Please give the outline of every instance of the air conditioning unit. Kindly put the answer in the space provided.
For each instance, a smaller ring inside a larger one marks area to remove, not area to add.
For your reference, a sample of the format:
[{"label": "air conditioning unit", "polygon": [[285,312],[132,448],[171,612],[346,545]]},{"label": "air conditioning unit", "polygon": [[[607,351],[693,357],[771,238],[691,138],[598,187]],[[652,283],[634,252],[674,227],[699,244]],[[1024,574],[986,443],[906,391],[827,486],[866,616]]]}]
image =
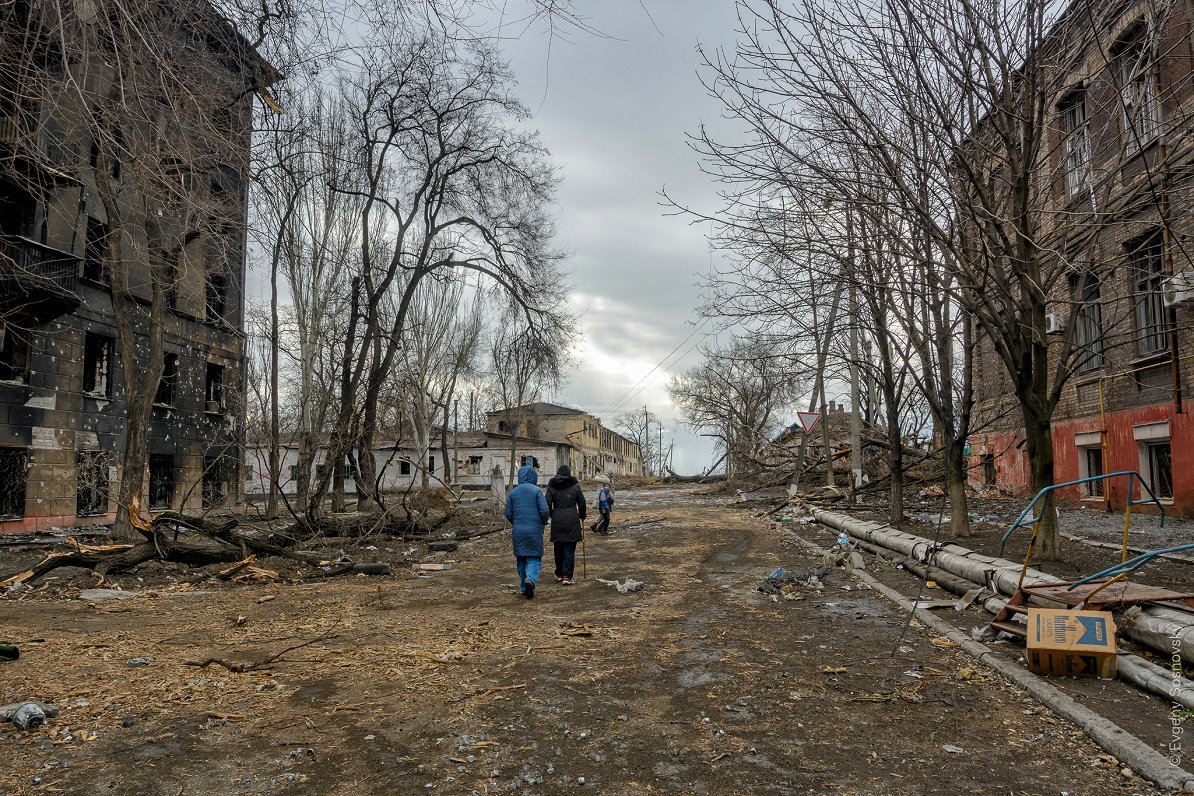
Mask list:
[{"label": "air conditioning unit", "polygon": [[1047,334],[1060,334],[1064,332],[1065,328],[1065,318],[1060,314],[1054,313],[1050,313],[1045,316],[1045,330]]},{"label": "air conditioning unit", "polygon": [[1187,270],[1176,273],[1162,282],[1162,294],[1164,307],[1174,307],[1194,301],[1194,270]]}]

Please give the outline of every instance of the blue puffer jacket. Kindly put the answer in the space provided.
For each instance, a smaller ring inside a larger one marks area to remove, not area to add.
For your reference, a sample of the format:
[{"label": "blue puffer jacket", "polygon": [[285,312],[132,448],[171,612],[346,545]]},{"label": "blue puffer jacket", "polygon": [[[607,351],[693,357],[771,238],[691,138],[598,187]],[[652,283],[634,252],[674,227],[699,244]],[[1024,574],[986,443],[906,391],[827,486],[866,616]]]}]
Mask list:
[{"label": "blue puffer jacket", "polygon": [[512,523],[513,529],[512,536],[515,556],[534,557],[542,557],[544,550],[544,529],[550,515],[544,494],[537,485],[538,472],[533,467],[528,465],[520,468],[518,472],[518,485],[508,494],[505,506],[505,517]]}]

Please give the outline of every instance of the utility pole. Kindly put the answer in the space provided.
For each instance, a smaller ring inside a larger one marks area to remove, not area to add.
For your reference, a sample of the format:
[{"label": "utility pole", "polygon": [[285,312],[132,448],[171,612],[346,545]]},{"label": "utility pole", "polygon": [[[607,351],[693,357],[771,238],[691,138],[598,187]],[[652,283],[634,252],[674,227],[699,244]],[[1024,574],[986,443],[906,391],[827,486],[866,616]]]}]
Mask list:
[{"label": "utility pole", "polygon": [[851,484],[850,497],[853,502],[855,492],[862,483],[862,462],[860,446],[860,421],[859,406],[860,402],[858,357],[859,353],[858,328],[858,304],[854,270],[854,249],[852,213],[847,207],[847,234],[849,277],[849,297],[851,325],[849,330],[851,397],[850,439],[851,449]]}]

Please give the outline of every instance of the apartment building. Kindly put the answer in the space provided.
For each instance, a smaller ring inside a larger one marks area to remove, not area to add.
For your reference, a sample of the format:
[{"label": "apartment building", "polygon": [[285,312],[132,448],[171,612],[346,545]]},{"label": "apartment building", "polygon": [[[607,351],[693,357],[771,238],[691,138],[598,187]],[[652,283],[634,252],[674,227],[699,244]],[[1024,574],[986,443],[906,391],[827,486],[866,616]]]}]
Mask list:
[{"label": "apartment building", "polygon": [[[1050,125],[1039,175],[1046,250],[1055,253],[1062,270],[1051,287],[1045,324],[1051,365],[1050,384],[1063,384],[1051,424],[1055,484],[1119,471],[1136,471],[1169,511],[1194,517],[1194,438],[1189,371],[1194,350],[1194,138],[1191,120],[1191,15],[1185,3],[1075,3],[1060,19],[1048,39]],[[975,362],[978,432],[970,440],[972,482],[1027,496],[1031,465],[1025,446],[1024,426],[1005,365],[980,333]],[[1064,499],[1122,510],[1129,498],[1127,477],[1065,489]],[[1130,497],[1138,500],[1148,494],[1137,480]]]},{"label": "apartment building", "polygon": [[[135,2],[108,16],[105,2],[46,4],[18,0],[0,5],[0,532],[113,521],[122,461],[130,435],[149,452],[142,490],[149,508],[197,511],[236,503],[242,493],[238,465],[243,434],[244,284],[247,216],[247,176],[255,95],[277,77],[244,39],[203,0],[170,4]],[[141,440],[129,420],[129,372],[141,372],[159,332],[162,363],[150,417]],[[113,273],[125,289],[114,300]],[[132,333],[122,343],[120,316]],[[133,23],[138,35],[121,35]]]}]

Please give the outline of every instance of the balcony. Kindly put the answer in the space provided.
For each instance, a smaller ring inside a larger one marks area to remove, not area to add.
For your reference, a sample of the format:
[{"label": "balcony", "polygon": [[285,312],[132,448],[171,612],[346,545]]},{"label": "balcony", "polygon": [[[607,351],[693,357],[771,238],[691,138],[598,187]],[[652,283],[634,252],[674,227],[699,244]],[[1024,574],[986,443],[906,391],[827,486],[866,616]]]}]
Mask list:
[{"label": "balcony", "polygon": [[25,314],[40,323],[73,311],[81,302],[78,292],[80,260],[72,255],[15,235],[0,234],[0,311],[23,310]]}]

